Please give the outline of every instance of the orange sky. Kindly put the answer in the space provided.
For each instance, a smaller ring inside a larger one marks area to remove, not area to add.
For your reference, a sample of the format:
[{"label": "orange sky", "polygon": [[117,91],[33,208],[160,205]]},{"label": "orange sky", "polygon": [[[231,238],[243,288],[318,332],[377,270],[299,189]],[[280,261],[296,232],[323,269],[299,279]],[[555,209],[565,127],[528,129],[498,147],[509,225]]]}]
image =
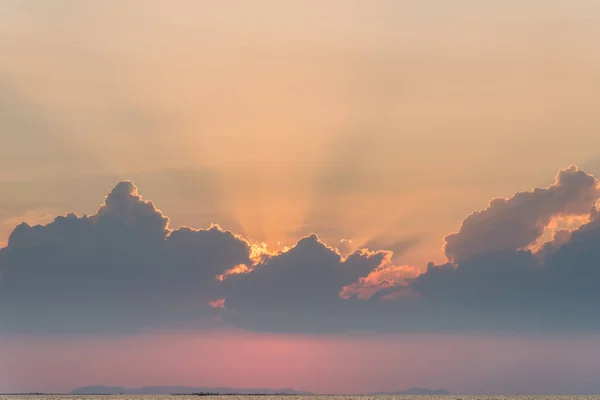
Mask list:
[{"label": "orange sky", "polygon": [[415,264],[444,260],[440,251],[443,236],[457,229],[464,215],[486,206],[488,199],[548,184],[556,171],[572,163],[597,170],[598,120],[593,82],[600,80],[598,5],[591,1],[541,1],[483,3],[465,0],[449,8],[433,2],[356,1],[258,2],[183,1],[177,8],[164,1],[105,1],[91,5],[73,1],[32,2],[7,0],[0,14],[0,50],[5,56],[0,66],[0,101],[7,116],[0,125],[5,145],[0,154],[0,185],[4,192],[0,237],[5,240],[16,221],[43,222],[51,215],[71,211],[90,214],[117,179],[132,179],[177,225],[208,226],[212,221],[245,234],[252,240],[293,244],[301,234],[316,231],[330,243],[349,238],[360,244],[372,239],[414,242],[402,261]]}]

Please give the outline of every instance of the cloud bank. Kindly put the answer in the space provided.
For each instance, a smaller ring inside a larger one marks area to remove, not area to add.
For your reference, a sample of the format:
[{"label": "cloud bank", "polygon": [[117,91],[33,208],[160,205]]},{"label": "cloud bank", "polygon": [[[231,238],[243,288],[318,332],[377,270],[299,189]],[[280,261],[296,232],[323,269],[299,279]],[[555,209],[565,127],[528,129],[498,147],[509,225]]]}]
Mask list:
[{"label": "cloud bank", "polygon": [[[119,182],[94,215],[80,217],[71,213],[43,226],[18,225],[13,231],[6,247],[0,250],[0,332],[51,333],[123,333],[154,329],[203,329],[225,323],[252,330],[296,332],[371,331],[439,331],[464,330],[521,331],[600,330],[600,319],[595,315],[600,299],[596,286],[600,279],[600,213],[596,207],[600,194],[597,179],[574,166],[558,172],[554,184],[491,201],[486,209],[468,215],[457,232],[446,236],[444,249],[449,263],[421,268],[394,262],[392,249],[362,248],[348,255],[322,242],[316,234],[307,235],[290,248],[275,252],[215,225],[207,229],[169,228],[169,220],[151,201],[143,200],[133,182]],[[552,238],[541,244],[545,232],[557,218],[576,217],[586,221],[576,229],[556,229]]]}]

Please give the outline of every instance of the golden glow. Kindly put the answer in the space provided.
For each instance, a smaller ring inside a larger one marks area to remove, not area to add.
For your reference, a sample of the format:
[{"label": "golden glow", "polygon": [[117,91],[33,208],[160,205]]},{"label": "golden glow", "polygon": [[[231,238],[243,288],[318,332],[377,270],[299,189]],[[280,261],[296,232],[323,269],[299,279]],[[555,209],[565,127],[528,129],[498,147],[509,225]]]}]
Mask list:
[{"label": "golden glow", "polygon": [[581,226],[589,222],[590,218],[589,215],[560,215],[553,218],[545,228],[543,233],[537,241],[527,248],[533,252],[537,252],[546,242],[553,240],[556,233],[562,231],[571,232],[577,229]]},{"label": "golden glow", "polygon": [[[407,280],[416,278],[420,273],[420,269],[407,265],[394,265],[391,260],[392,256],[392,252],[385,252],[385,256],[380,265],[366,277],[360,278],[357,282],[343,288],[340,292],[340,297],[344,299],[348,299],[355,295],[360,299],[365,300],[369,299],[378,292],[385,289],[394,289],[383,298],[385,299],[391,299],[399,297],[404,294],[403,288],[407,286]],[[364,254],[373,253],[366,250],[360,250]]]},{"label": "golden glow", "polygon": [[217,280],[222,281],[224,281],[228,276],[233,275],[245,274],[251,272],[252,270],[253,269],[244,264],[239,264],[224,273],[217,276]]},{"label": "golden glow", "polygon": [[[278,251],[270,251],[266,243],[256,243],[250,245],[250,259],[254,263],[250,266],[243,264],[239,264],[230,269],[224,273],[217,276],[216,279],[220,281],[224,281],[227,277],[233,275],[246,274],[251,272],[254,270],[255,266],[259,264],[269,257],[288,251],[290,247],[285,247]],[[282,244],[278,241],[278,245]]]},{"label": "golden glow", "polygon": [[260,243],[258,244],[252,244],[250,250],[250,259],[254,261],[254,264],[260,263],[263,259],[264,257],[269,255],[271,254],[269,251],[266,243]]}]

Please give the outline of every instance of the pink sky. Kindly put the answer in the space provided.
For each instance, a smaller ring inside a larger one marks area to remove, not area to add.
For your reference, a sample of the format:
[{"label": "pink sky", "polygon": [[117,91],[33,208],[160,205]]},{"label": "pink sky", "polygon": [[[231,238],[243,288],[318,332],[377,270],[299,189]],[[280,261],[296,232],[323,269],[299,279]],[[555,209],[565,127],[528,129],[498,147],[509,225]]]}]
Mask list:
[{"label": "pink sky", "polygon": [[199,333],[166,333],[124,337],[44,338],[29,336],[0,338],[0,391],[66,391],[78,386],[99,384],[132,387],[148,385],[169,385],[292,388],[322,393],[341,392],[351,393],[405,389],[414,386],[445,388],[454,393],[497,393],[509,390],[515,394],[546,391],[569,393],[593,389],[597,371],[600,367],[600,337],[567,337],[456,335],[378,335],[312,336],[264,334],[225,330]]}]

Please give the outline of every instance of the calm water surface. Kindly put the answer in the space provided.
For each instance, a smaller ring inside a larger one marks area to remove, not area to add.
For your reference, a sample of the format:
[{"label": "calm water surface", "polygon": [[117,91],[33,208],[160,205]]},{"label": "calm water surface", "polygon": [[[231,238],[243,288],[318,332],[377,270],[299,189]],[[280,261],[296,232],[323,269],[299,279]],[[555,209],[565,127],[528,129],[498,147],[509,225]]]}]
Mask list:
[{"label": "calm water surface", "polygon": [[305,400],[593,400],[600,400],[600,396],[494,396],[470,395],[428,396],[242,396],[195,396],[179,395],[175,396],[167,395],[153,395],[155,396],[141,395],[105,396],[70,396],[66,395],[22,396],[0,396],[0,400],[100,400],[159,400],[163,399],[176,400],[259,400]]}]

